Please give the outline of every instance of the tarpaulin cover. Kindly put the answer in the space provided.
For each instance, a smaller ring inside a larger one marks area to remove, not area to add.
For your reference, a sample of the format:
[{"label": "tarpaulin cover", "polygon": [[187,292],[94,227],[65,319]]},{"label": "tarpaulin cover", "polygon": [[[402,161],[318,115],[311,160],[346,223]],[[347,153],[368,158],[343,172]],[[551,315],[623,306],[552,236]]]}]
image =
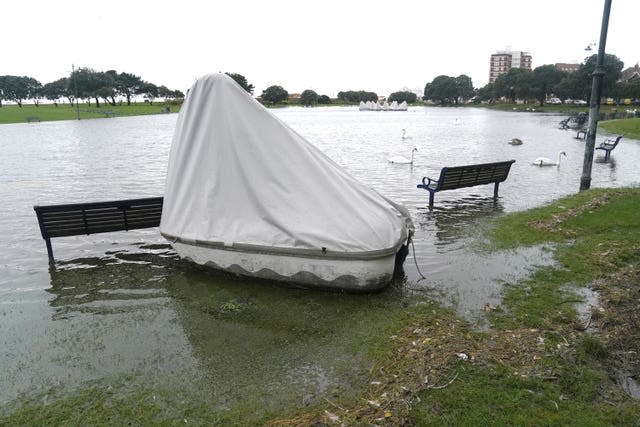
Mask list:
[{"label": "tarpaulin cover", "polygon": [[179,114],[171,147],[160,230],[168,239],[207,242],[222,245],[229,248],[247,245],[259,247],[263,251],[310,252],[320,251],[334,255],[395,250],[405,241],[412,224],[407,210],[385,198],[372,189],[362,184],[305,139],[276,117],[225,74],[211,74],[198,79],[191,88]]}]

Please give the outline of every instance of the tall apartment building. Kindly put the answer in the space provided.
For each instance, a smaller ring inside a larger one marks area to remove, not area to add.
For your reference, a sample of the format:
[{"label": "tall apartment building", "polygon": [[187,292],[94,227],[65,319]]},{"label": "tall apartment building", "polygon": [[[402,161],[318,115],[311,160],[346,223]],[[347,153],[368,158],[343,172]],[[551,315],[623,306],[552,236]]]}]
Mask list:
[{"label": "tall apartment building", "polygon": [[489,82],[493,84],[499,75],[507,73],[512,68],[522,68],[531,70],[532,57],[531,57],[530,53],[521,51],[500,51],[491,55],[490,66],[490,71]]}]

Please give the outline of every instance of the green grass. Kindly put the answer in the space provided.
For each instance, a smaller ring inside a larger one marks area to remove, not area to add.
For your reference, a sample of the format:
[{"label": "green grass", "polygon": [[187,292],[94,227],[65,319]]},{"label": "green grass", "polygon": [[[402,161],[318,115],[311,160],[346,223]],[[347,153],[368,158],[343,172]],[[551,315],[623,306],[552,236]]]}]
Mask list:
[{"label": "green grass", "polygon": [[[414,425],[561,425],[588,426],[615,425],[640,426],[640,405],[622,392],[612,381],[610,367],[613,357],[600,336],[577,332],[573,327],[576,321],[573,303],[580,300],[573,291],[576,286],[585,286],[597,278],[601,286],[616,287],[617,280],[606,278],[630,265],[640,266],[640,188],[614,190],[593,190],[560,200],[541,208],[506,216],[495,221],[489,235],[495,248],[511,248],[524,245],[550,244],[554,247],[558,266],[538,269],[529,279],[508,285],[504,292],[503,306],[491,315],[493,337],[506,337],[505,343],[520,340],[521,331],[534,331],[545,340],[537,362],[530,361],[538,342],[523,343],[517,351],[499,352],[475,364],[459,362],[457,380],[443,390],[423,390],[419,395],[421,400],[410,413]],[[513,371],[527,368],[554,373],[550,376],[521,375]]]},{"label": "green grass", "polygon": [[640,140],[640,118],[633,119],[615,120],[598,122],[598,126],[603,129],[614,134],[624,134],[626,138]]},{"label": "green grass", "polygon": [[598,402],[601,383],[608,381],[602,374],[590,368],[572,368],[570,363],[562,374],[565,381],[553,381],[518,377],[509,370],[501,366],[480,367],[467,364],[459,367],[457,380],[444,390],[430,390],[420,393],[421,401],[411,412],[411,419],[414,425],[426,426],[430,425],[473,426],[602,426],[606,425],[635,426],[639,425],[639,414],[637,406],[632,402],[619,405]]},{"label": "green grass", "polygon": [[60,398],[49,395],[39,396],[41,401],[27,400],[12,414],[0,419],[0,426],[116,426],[141,426],[152,425],[163,426],[186,425],[234,425],[224,416],[224,412],[216,414],[201,401],[191,396],[184,396],[171,390],[139,387],[123,391],[123,385],[114,387],[101,385],[93,385]]},{"label": "green grass", "polygon": [[[60,104],[56,107],[52,104],[41,104],[38,106],[24,103],[22,109],[16,105],[3,105],[0,109],[0,124],[17,123],[26,123],[28,117],[37,117],[40,121],[77,120],[77,110],[68,104]],[[80,119],[103,118],[108,117],[112,112],[115,117],[122,116],[131,116],[153,114],[160,114],[165,106],[164,102],[158,101],[150,105],[142,102],[128,106],[126,104],[113,106],[102,103],[100,108],[96,108],[94,103],[90,106],[85,103],[79,104]],[[168,105],[171,112],[178,112],[180,107],[179,105]]]},{"label": "green grass", "polygon": [[520,283],[508,285],[504,301],[509,307],[508,313],[496,316],[494,321],[503,328],[521,325],[528,327],[549,327],[574,315],[571,302],[576,299],[572,292],[572,286],[585,286],[593,280],[614,272],[640,257],[638,242],[640,241],[640,189],[626,189],[622,190],[593,190],[560,200],[541,208],[508,216],[499,220],[499,225],[491,231],[491,237],[496,247],[503,248],[549,243],[555,244],[555,257],[560,265],[538,269],[529,279]]}]

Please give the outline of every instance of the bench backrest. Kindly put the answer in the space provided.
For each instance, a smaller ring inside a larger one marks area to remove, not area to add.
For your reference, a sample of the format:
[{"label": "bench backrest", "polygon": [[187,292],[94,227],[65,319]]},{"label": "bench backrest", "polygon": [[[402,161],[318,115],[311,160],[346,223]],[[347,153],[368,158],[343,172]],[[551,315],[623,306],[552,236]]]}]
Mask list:
[{"label": "bench backrest", "polygon": [[509,161],[481,164],[450,167],[444,167],[441,171],[436,191],[466,187],[499,182],[506,180],[510,170],[511,165],[516,161],[514,159]]},{"label": "bench backrest", "polygon": [[159,226],[161,217],[163,202],[163,197],[148,198],[88,203],[42,206],[33,206],[38,218],[42,237],[46,240],[57,237],[146,228]]},{"label": "bench backrest", "polygon": [[615,140],[612,144],[605,142],[605,144],[610,145],[611,145],[611,148],[609,149],[613,150],[617,145],[623,136],[624,135],[618,135]]}]

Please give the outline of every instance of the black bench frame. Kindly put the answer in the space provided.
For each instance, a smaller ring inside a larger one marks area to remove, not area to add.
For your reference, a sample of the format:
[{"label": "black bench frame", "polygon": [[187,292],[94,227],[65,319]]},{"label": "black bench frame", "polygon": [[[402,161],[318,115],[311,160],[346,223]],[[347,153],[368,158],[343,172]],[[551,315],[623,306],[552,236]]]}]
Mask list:
[{"label": "black bench frame", "polygon": [[45,241],[50,262],[54,261],[50,239],[56,237],[70,236],[147,228],[159,226],[160,222],[163,204],[163,197],[146,198],[100,202],[42,206],[33,206],[37,216],[42,237]]},{"label": "black bench frame", "polygon": [[610,159],[610,155],[612,150],[616,148],[617,145],[623,136],[624,135],[620,135],[613,139],[607,139],[601,143],[598,147],[594,148],[597,150],[604,150],[605,152],[605,161]]},{"label": "black bench frame", "polygon": [[487,184],[494,183],[494,200],[497,200],[498,194],[499,183],[505,181],[509,173],[511,166],[516,160],[509,161],[451,167],[445,167],[441,170],[439,178],[436,180],[427,177],[423,177],[422,184],[417,185],[417,188],[421,188],[429,191],[429,209],[433,209],[434,196],[436,192],[441,191]]}]

